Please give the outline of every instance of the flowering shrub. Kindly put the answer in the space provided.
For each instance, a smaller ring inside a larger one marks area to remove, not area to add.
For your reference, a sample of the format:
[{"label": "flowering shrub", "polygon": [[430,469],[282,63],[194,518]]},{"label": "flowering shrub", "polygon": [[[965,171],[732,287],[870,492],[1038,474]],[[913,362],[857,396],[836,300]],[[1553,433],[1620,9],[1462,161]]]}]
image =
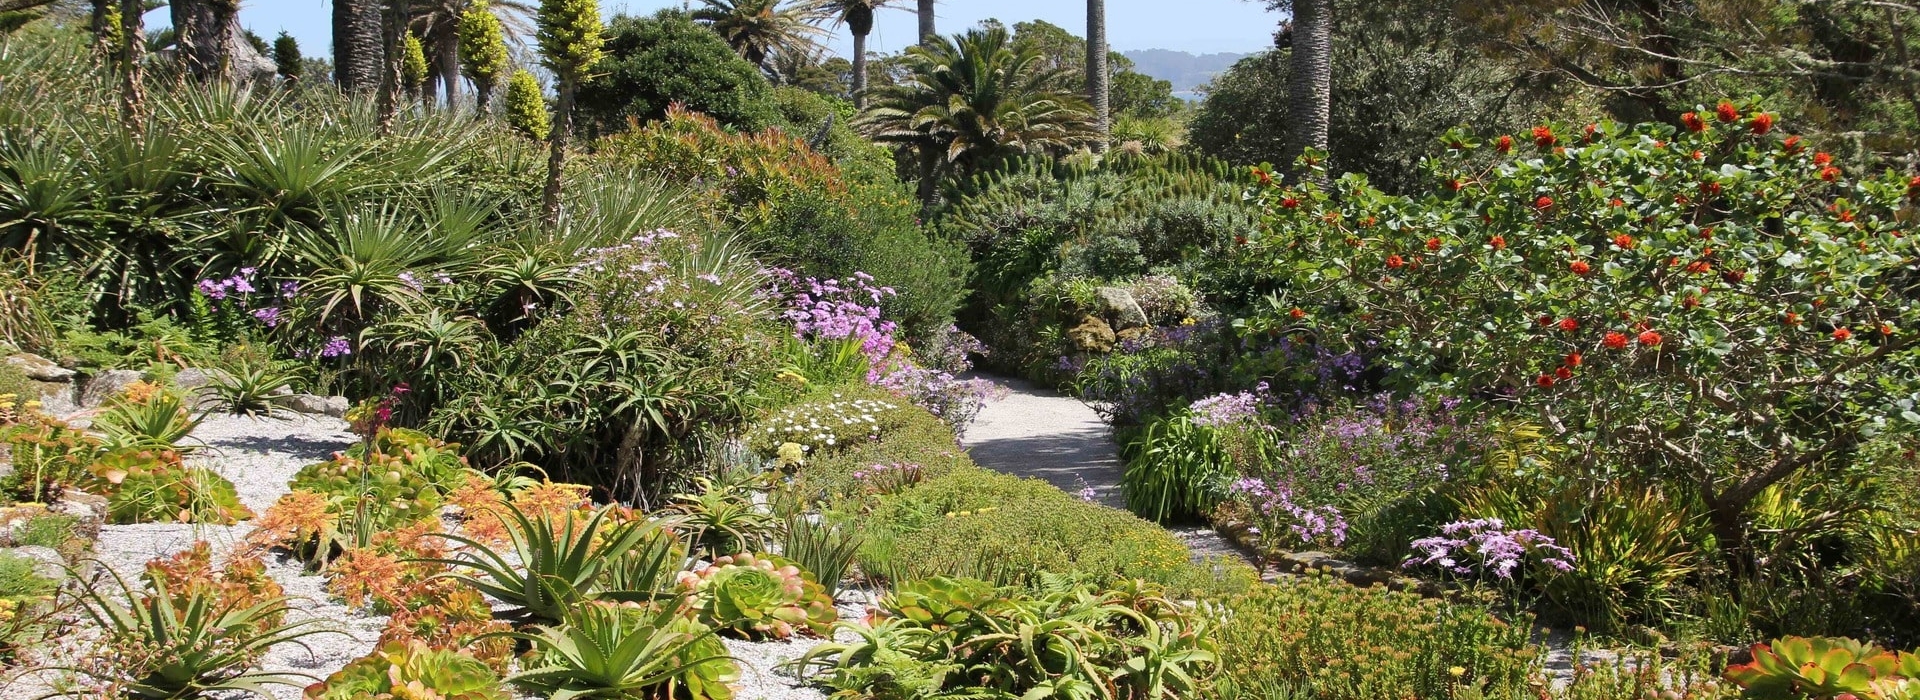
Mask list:
[{"label": "flowering shrub", "polygon": [[1442,536],[1419,539],[1411,544],[1422,554],[1408,558],[1403,567],[1435,566],[1456,575],[1472,576],[1490,573],[1501,579],[1513,579],[1516,569],[1531,559],[1542,565],[1561,572],[1572,571],[1574,557],[1571,551],[1557,544],[1553,539],[1533,530],[1508,530],[1501,520],[1494,518],[1457,521],[1440,526]]},{"label": "flowering shrub", "polygon": [[1289,426],[1266,435],[1266,442],[1244,453],[1235,463],[1241,476],[1229,489],[1229,495],[1271,545],[1291,548],[1302,545],[1345,546],[1362,558],[1397,562],[1408,538],[1400,529],[1425,524],[1400,522],[1396,511],[1426,499],[1444,485],[1464,462],[1473,458],[1474,426],[1462,423],[1452,410],[1457,403],[1447,400],[1427,405],[1411,399],[1397,402],[1381,395],[1363,404],[1326,408],[1311,405],[1293,416]]},{"label": "flowering shrub", "polygon": [[1222,427],[1229,424],[1257,419],[1270,387],[1266,382],[1260,382],[1253,391],[1245,391],[1232,394],[1218,394],[1195,401],[1189,407],[1194,424],[1205,427]]},{"label": "flowering shrub", "polygon": [[1703,488],[1716,535],[1729,556],[1742,557],[1747,505],[1766,488],[1801,470],[1844,462],[1868,432],[1920,429],[1920,359],[1915,358],[1920,301],[1896,289],[1920,253],[1906,219],[1920,182],[1893,174],[1856,175],[1798,138],[1691,114],[1681,130],[1665,124],[1540,127],[1555,139],[1540,149],[1513,148],[1505,136],[1491,167],[1480,168],[1482,145],[1461,132],[1448,135],[1451,155],[1430,161],[1436,189],[1408,197],[1386,196],[1352,176],[1325,188],[1270,185],[1259,192],[1269,211],[1270,232],[1246,245],[1251,263],[1282,277],[1295,296],[1292,327],[1312,330],[1322,341],[1371,348],[1395,382],[1499,397],[1550,428],[1587,463],[1654,472]]},{"label": "flowering shrub", "polygon": [[900,407],[896,404],[880,400],[860,398],[841,400],[841,394],[833,394],[835,400],[808,403],[783,410],[760,422],[751,438],[756,451],[769,458],[776,458],[782,444],[791,443],[800,445],[803,452],[809,454],[822,450],[849,445],[859,441],[877,439],[889,423],[889,413]]},{"label": "flowering shrub", "polygon": [[882,318],[881,300],[895,294],[893,288],[873,285],[873,277],[861,271],[844,280],[807,278],[801,281],[791,271],[775,269],[773,274],[777,282],[792,287],[784,317],[793,324],[797,335],[802,338],[831,340],[848,339],[857,340],[862,350],[874,365],[884,361],[894,348],[897,325]]}]

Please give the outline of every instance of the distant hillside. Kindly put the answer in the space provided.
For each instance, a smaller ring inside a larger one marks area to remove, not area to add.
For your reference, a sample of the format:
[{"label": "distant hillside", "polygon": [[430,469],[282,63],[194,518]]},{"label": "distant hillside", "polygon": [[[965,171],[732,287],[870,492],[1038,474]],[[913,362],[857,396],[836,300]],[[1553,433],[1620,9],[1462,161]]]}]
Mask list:
[{"label": "distant hillside", "polygon": [[1176,93],[1189,93],[1229,68],[1240,59],[1248,55],[1240,53],[1214,53],[1197,55],[1185,52],[1161,49],[1122,51],[1123,55],[1134,62],[1136,71],[1158,79],[1170,81]]}]

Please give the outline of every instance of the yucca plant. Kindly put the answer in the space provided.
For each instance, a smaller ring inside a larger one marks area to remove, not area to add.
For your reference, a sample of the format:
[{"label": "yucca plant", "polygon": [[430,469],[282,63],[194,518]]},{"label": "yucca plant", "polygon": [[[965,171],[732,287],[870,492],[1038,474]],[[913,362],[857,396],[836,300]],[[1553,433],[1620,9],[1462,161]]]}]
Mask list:
[{"label": "yucca plant", "polygon": [[272,415],[282,410],[271,399],[292,387],[296,379],[295,374],[278,369],[270,363],[261,362],[245,366],[213,377],[213,381],[201,390],[215,399],[220,407],[226,412],[253,416]]},{"label": "yucca plant", "polygon": [[803,516],[788,518],[785,524],[782,554],[808,572],[812,573],[830,596],[836,596],[864,539],[857,531],[824,523],[817,523]]},{"label": "yucca plant", "polygon": [[[66,669],[120,685],[127,697],[154,700],[198,698],[225,691],[271,697],[266,685],[302,686],[317,679],[302,674],[250,671],[248,666],[270,647],[326,632],[318,617],[271,625],[264,621],[282,618],[291,608],[289,597],[271,597],[246,607],[223,604],[217,586],[189,586],[183,591],[172,591],[164,580],[153,582],[151,590],[136,590],[110,571],[118,595],[112,595],[105,585],[83,587],[84,610],[103,630],[120,657],[107,666],[112,670]],[[43,697],[78,696],[83,689],[51,693]]]},{"label": "yucca plant", "polygon": [[558,699],[663,697],[686,697],[695,700],[727,700],[733,696],[727,684],[738,679],[739,670],[711,629],[686,619],[680,610],[671,606],[653,608],[592,602],[573,611],[563,626],[537,628],[535,633],[508,633],[531,644],[535,649],[526,669],[507,678],[513,684]]},{"label": "yucca plant", "polygon": [[680,522],[692,532],[691,542],[697,550],[714,557],[763,550],[775,528],[774,518],[764,512],[740,489],[718,484],[710,479],[700,478],[695,481],[700,488],[700,492],[676,495],[671,510],[679,515]]},{"label": "yucca plant", "polygon": [[201,422],[203,418],[190,411],[180,396],[168,391],[160,391],[141,401],[122,401],[115,403],[97,416],[92,426],[106,435],[105,443],[112,448],[147,449],[168,449],[184,454],[197,450],[199,446],[184,443],[190,434]]},{"label": "yucca plant", "polygon": [[[601,508],[583,522],[569,515],[530,515],[515,505],[504,506],[514,556],[511,560],[478,541],[457,535],[435,534],[470,548],[453,558],[427,560],[456,568],[449,576],[516,608],[507,617],[528,622],[557,623],[565,619],[568,611],[596,598],[651,597],[651,590],[642,595],[607,589],[604,584],[623,558],[661,529],[657,523],[643,522],[607,523],[613,508]],[[641,578],[629,570],[621,575],[623,582]]]}]

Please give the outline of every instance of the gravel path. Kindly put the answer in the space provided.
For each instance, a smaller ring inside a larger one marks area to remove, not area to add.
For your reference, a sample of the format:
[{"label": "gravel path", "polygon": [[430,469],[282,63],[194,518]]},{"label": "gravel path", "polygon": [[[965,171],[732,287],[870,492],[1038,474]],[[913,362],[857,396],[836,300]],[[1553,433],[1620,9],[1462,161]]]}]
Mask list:
[{"label": "gravel path", "polygon": [[[1023,380],[992,376],[975,376],[1007,387],[1006,396],[986,403],[961,440],[979,465],[1016,476],[1040,478],[1073,494],[1090,488],[1095,501],[1124,510],[1125,500],[1120,484],[1124,467],[1109,429],[1098,413],[1079,400],[1043,389]],[[1192,550],[1196,560],[1245,555],[1208,527],[1172,527],[1170,531]]]}]

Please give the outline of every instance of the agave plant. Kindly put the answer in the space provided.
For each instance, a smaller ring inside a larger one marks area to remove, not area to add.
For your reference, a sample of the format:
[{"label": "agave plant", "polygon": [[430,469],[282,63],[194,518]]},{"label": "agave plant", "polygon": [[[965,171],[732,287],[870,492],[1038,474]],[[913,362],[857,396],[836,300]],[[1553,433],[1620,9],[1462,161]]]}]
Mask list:
[{"label": "agave plant", "polygon": [[[103,629],[113,647],[125,654],[106,670],[66,669],[120,685],[128,697],[159,700],[197,698],[221,691],[238,691],[271,698],[267,685],[301,686],[316,679],[302,674],[248,671],[249,665],[270,647],[325,632],[318,617],[271,625],[270,620],[283,618],[291,608],[288,597],[273,596],[244,607],[222,603],[220,590],[211,586],[188,586],[176,592],[165,578],[152,581],[152,590],[135,590],[116,573],[110,573],[121,600],[111,600],[106,586],[87,586],[82,591],[85,612]],[[80,695],[82,690],[55,693],[45,697]]]},{"label": "agave plant", "polygon": [[812,573],[830,597],[836,597],[853,561],[864,540],[855,530],[812,521],[805,517],[794,517],[787,520],[784,530],[782,553],[797,563],[803,570]]},{"label": "agave plant", "polygon": [[686,619],[680,610],[670,605],[654,610],[637,605],[596,602],[575,609],[561,627],[538,627],[535,633],[508,633],[535,647],[524,669],[506,679],[511,683],[561,700],[572,698],[686,697],[695,700],[727,700],[733,696],[728,684],[738,679],[739,670],[711,629]]},{"label": "agave plant", "polygon": [[693,533],[691,540],[698,550],[717,556],[764,549],[777,524],[771,516],[763,512],[747,496],[743,490],[735,486],[719,484],[710,479],[700,478],[695,481],[699,488],[698,493],[681,494],[674,497],[675,504],[669,508],[678,515],[681,523]]},{"label": "agave plant", "polygon": [[97,416],[92,425],[106,435],[105,443],[112,448],[173,450],[184,455],[198,449],[198,445],[183,444],[202,419],[188,409],[181,397],[171,392],[159,391],[142,401],[123,401],[115,403]]},{"label": "agave plant", "polygon": [[681,575],[681,583],[692,606],[703,623],[751,640],[786,638],[800,632],[825,635],[839,616],[832,599],[812,577],[787,560],[769,555],[742,554],[719,557],[712,564]]},{"label": "agave plant", "polygon": [[227,373],[215,375],[212,382],[201,390],[206,394],[211,395],[226,412],[253,416],[274,414],[283,410],[274,403],[272,398],[287,392],[297,379],[293,373],[277,369],[270,363],[262,362],[239,368]]},{"label": "agave plant", "polygon": [[[456,567],[456,572],[447,575],[516,608],[509,616],[521,620],[555,624],[565,619],[568,611],[596,598],[651,597],[653,592],[625,592],[607,589],[603,584],[635,547],[658,535],[659,524],[638,521],[615,524],[607,522],[613,508],[601,508],[583,523],[567,514],[530,516],[518,506],[505,506],[514,556],[511,560],[482,543],[459,535],[435,534],[470,548],[455,558],[428,560]],[[639,577],[623,570],[622,581],[632,581]]]}]

